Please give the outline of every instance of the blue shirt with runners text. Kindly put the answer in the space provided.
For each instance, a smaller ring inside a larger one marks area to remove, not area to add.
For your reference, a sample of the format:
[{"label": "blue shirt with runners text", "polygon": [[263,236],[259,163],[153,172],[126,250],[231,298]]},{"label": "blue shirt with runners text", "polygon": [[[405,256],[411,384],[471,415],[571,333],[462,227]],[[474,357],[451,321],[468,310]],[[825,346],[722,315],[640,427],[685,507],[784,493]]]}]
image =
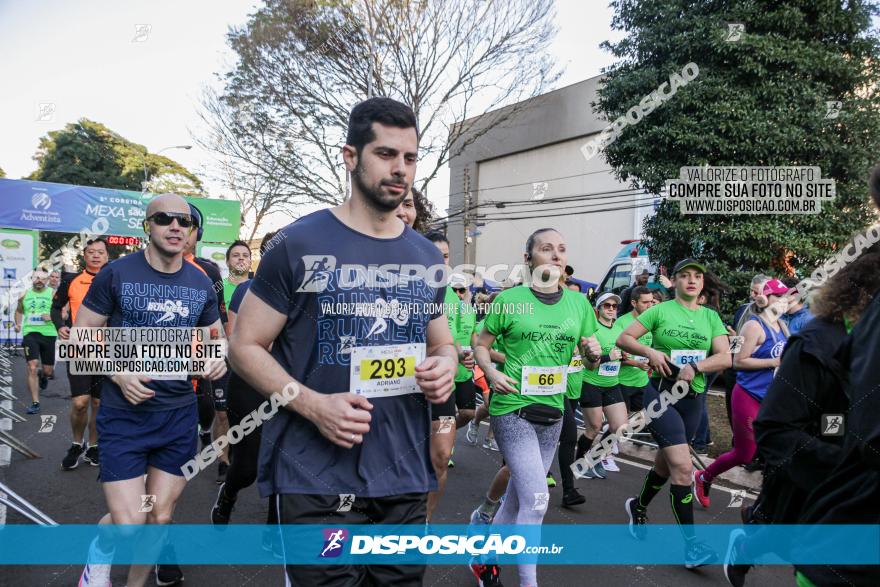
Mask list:
[{"label": "blue shirt with runners text", "polygon": [[[181,269],[173,273],[161,273],[149,265],[142,250],[117,259],[106,265],[95,277],[83,301],[84,306],[101,315],[108,317],[107,327],[170,327],[191,328],[209,326],[219,319],[217,298],[209,278],[190,263],[183,261]],[[102,405],[112,408],[134,411],[161,411],[179,408],[197,402],[191,380],[154,380],[145,385],[156,392],[155,396],[138,405],[131,404],[123,395],[119,387],[105,377],[102,389]]]}]

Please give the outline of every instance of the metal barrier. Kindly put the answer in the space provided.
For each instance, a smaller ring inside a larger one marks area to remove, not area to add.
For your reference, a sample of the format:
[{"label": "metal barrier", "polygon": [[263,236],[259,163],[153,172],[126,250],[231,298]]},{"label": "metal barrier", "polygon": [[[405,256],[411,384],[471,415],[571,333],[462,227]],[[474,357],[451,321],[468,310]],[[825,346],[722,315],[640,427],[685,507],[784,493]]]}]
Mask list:
[{"label": "metal barrier", "polygon": [[59,524],[50,518],[44,513],[29,502],[21,497],[6,485],[0,482],[0,503],[18,512],[36,524],[44,526],[58,526]]}]

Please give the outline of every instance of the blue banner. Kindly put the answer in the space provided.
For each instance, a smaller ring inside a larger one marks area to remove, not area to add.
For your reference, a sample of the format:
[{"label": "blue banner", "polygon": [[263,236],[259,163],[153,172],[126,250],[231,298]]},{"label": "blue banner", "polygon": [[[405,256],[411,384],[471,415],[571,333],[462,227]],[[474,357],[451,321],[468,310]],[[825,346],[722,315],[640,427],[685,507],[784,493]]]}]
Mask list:
[{"label": "blue banner", "polygon": [[[86,564],[90,546],[101,532],[100,544],[107,560],[91,560],[98,563],[168,563],[214,565],[245,564],[280,564],[282,559],[289,564],[414,564],[453,565],[466,564],[474,558],[504,564],[523,562],[562,565],[659,565],[684,563],[684,541],[677,525],[648,525],[646,539],[638,541],[630,535],[627,525],[471,526],[464,525],[398,526],[369,525],[353,526],[307,525],[295,526],[253,525],[90,526],[74,525],[47,527],[24,525],[0,525],[0,564],[55,565]],[[795,563],[842,565],[880,565],[880,527],[867,525],[783,526],[750,526],[712,525],[696,527],[697,538],[716,552],[722,563],[732,534],[743,535],[746,545],[738,560],[754,564],[787,565]],[[160,554],[166,542],[173,544],[173,555]]]},{"label": "blue banner", "polygon": [[[146,205],[155,194],[95,187],[0,178],[0,227],[16,228],[75,233],[91,229],[96,219],[105,218],[110,225],[105,234],[128,236],[144,236],[142,225],[146,215]],[[206,222],[203,241],[210,242],[230,242],[237,239],[241,220],[239,201],[188,197],[202,212]]]}]

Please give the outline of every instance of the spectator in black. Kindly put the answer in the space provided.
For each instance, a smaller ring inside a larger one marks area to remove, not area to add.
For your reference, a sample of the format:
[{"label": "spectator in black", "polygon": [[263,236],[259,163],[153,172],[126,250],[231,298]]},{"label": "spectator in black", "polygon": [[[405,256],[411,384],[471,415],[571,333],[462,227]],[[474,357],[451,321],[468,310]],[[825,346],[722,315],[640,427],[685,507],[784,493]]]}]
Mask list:
[{"label": "spectator in black", "polygon": [[[845,389],[851,408],[845,414],[843,425],[845,432],[843,447],[829,475],[813,474],[813,485],[818,484],[806,500],[805,511],[797,523],[810,524],[847,524],[880,525],[880,446],[880,372],[877,368],[880,355],[880,284],[875,280],[880,273],[879,245],[875,245],[854,263],[840,271],[863,286],[857,288],[850,285],[852,298],[856,303],[848,307],[840,303],[845,328],[853,329],[836,356],[848,379]],[[817,585],[880,585],[880,570],[877,566],[835,565],[795,565],[799,576]],[[839,539],[839,532],[816,532],[812,547],[820,549],[841,547],[830,541]],[[872,170],[869,182],[870,195],[880,209],[880,164]],[[812,308],[817,316],[823,311],[818,303]],[[854,311],[866,304],[868,308],[857,316]],[[808,330],[818,321],[814,319],[801,333]]]},{"label": "spectator in black", "polygon": [[[875,246],[829,280],[819,293],[814,305],[815,318],[789,339],[782,356],[782,362],[762,404],[754,426],[758,450],[765,463],[762,492],[747,515],[751,522],[781,524],[880,523],[880,511],[876,497],[880,492],[880,436],[876,414],[880,406],[875,390],[880,382],[875,368],[880,354],[876,333],[880,327],[880,300],[874,294],[880,287],[880,247]],[[815,585],[855,585],[880,584],[875,566],[873,581],[867,581],[869,568],[819,566],[799,568]],[[732,560],[728,566],[732,585],[742,585],[750,565],[736,563],[747,555],[753,555],[745,532],[733,536]],[[827,435],[828,414],[842,414],[846,437]],[[776,554],[787,557],[789,546],[780,544]]]}]

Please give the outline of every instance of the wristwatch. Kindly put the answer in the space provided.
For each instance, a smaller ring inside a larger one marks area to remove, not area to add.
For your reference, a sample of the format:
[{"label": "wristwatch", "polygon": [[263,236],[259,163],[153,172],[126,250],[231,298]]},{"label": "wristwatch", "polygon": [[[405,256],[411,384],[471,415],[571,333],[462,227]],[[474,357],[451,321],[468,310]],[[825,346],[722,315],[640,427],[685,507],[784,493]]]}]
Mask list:
[{"label": "wristwatch", "polygon": [[697,361],[693,361],[693,359],[689,364],[693,369],[696,374],[700,374],[701,372],[697,366]]}]

